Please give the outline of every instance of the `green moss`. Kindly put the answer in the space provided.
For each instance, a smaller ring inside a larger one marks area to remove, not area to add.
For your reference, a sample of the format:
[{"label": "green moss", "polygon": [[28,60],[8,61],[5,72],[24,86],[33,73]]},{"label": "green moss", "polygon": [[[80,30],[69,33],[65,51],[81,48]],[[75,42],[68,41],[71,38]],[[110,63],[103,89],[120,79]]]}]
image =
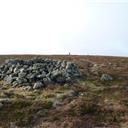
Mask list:
[{"label": "green moss", "polygon": [[49,100],[46,100],[43,105],[44,110],[45,109],[49,109],[53,106],[53,102]]}]

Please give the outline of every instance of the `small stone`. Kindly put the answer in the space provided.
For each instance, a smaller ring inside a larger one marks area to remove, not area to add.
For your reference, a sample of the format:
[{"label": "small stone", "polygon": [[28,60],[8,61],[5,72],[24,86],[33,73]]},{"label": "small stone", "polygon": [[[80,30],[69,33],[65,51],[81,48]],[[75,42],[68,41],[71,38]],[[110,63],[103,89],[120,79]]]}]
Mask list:
[{"label": "small stone", "polygon": [[62,102],[58,100],[54,100],[53,103],[53,107],[57,108],[55,107],[60,106],[62,105]]},{"label": "small stone", "polygon": [[9,98],[0,98],[0,103],[10,103],[12,100]]},{"label": "small stone", "polygon": [[57,76],[55,80],[57,83],[65,83],[66,81],[65,77],[60,75],[61,76]]},{"label": "small stone", "polygon": [[27,86],[23,88],[25,89],[23,90],[31,91],[32,89],[32,87],[31,86]]},{"label": "small stone", "polygon": [[13,67],[10,67],[8,71],[7,70],[6,74],[11,74],[13,71]]},{"label": "small stone", "polygon": [[6,76],[4,80],[8,83],[6,84],[11,84],[13,82],[13,78],[10,74],[9,76]]},{"label": "small stone", "polygon": [[69,97],[76,96],[77,95],[75,91],[74,90],[70,90],[67,94]]},{"label": "small stone", "polygon": [[110,75],[106,74],[104,74],[102,75],[100,80],[103,81],[112,81],[113,79]]},{"label": "small stone", "polygon": [[59,99],[63,99],[65,97],[65,93],[58,93],[57,95],[56,93],[56,98]]},{"label": "small stone", "polygon": [[43,82],[36,82],[33,87],[33,89],[38,89],[43,87],[45,86],[41,83]]},{"label": "small stone", "polygon": [[27,75],[26,74],[25,72],[20,72],[18,75],[18,77],[23,78]]},{"label": "small stone", "polygon": [[67,62],[66,69],[70,69],[68,68],[72,67],[72,63],[71,62]]},{"label": "small stone", "polygon": [[47,78],[43,78],[43,83],[46,85],[50,84],[52,82],[50,78],[48,76]]},{"label": "small stone", "polygon": [[85,92],[81,92],[80,91],[79,96],[87,96],[87,93]]},{"label": "small stone", "polygon": [[64,68],[66,67],[66,61],[64,61],[61,63],[61,67]]},{"label": "small stone", "polygon": [[67,77],[66,80],[66,82],[71,82],[71,77]]},{"label": "small stone", "polygon": [[16,81],[15,81],[12,83],[13,87],[16,87],[19,83]]},{"label": "small stone", "polygon": [[70,87],[70,85],[68,84],[64,84],[65,89],[66,88]]},{"label": "small stone", "polygon": [[27,79],[25,78],[21,78],[17,77],[16,80],[18,84],[22,84],[27,82]]},{"label": "small stone", "polygon": [[24,73],[25,69],[23,68],[21,68],[20,71],[20,73]]},{"label": "small stone", "polygon": [[62,73],[58,70],[53,70],[55,71],[51,72],[51,75],[53,79],[57,77],[57,76],[61,74]]},{"label": "small stone", "polygon": [[42,79],[46,76],[42,75],[37,75],[36,77],[40,79]]},{"label": "small stone", "polygon": [[46,109],[42,109],[44,110],[40,110],[35,114],[39,117],[41,117],[46,116],[46,115],[48,112],[48,110]]}]

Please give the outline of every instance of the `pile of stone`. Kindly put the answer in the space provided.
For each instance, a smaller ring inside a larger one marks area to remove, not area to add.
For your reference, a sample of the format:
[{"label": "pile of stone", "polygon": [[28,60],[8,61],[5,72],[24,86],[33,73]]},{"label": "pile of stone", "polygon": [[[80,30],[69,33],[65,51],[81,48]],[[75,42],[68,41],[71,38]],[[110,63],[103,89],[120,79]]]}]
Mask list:
[{"label": "pile of stone", "polygon": [[34,88],[32,89],[36,89],[47,86],[48,84],[61,83],[71,82],[72,80],[73,79],[80,76],[80,73],[77,67],[74,63],[65,61],[59,61],[55,60],[45,59],[33,58],[35,59],[26,60],[22,60],[16,59],[6,60],[4,64],[0,66],[0,79],[5,81],[6,83],[11,85],[14,86],[28,86]]}]

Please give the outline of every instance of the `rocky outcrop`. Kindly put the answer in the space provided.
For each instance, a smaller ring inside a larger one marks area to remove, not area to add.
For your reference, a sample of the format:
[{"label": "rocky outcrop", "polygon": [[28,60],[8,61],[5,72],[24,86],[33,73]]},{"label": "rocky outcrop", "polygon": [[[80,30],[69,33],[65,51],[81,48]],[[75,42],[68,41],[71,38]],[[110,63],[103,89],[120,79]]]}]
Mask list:
[{"label": "rocky outcrop", "polygon": [[34,89],[36,89],[44,87],[49,84],[60,83],[64,83],[72,81],[72,79],[80,76],[80,73],[77,67],[74,63],[65,61],[61,61],[46,59],[40,59],[34,58],[36,59],[26,60],[21,60],[17,59],[13,60],[6,60],[6,62],[1,66],[0,67],[0,79],[4,80],[7,84],[9,84],[13,86],[30,86]]}]

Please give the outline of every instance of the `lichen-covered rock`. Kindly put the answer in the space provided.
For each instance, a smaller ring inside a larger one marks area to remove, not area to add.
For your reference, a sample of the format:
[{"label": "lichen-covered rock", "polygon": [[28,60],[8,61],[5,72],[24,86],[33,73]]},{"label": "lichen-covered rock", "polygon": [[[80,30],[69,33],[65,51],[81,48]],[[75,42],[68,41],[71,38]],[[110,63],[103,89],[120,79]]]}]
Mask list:
[{"label": "lichen-covered rock", "polygon": [[42,83],[39,81],[35,83],[33,87],[33,89],[39,89],[43,87],[44,87],[43,83]]},{"label": "lichen-covered rock", "polygon": [[50,78],[48,77],[44,78],[43,79],[43,83],[46,85],[53,83],[52,82]]},{"label": "lichen-covered rock", "polygon": [[3,79],[5,80],[7,84],[11,84],[13,82],[14,78],[13,79],[12,75],[8,75],[10,76],[7,76]]},{"label": "lichen-covered rock", "polygon": [[106,74],[102,74],[101,79],[101,81],[112,81],[113,79],[110,75]]},{"label": "lichen-covered rock", "polygon": [[20,72],[18,75],[19,78],[24,78],[25,77],[27,73],[23,72]]}]

